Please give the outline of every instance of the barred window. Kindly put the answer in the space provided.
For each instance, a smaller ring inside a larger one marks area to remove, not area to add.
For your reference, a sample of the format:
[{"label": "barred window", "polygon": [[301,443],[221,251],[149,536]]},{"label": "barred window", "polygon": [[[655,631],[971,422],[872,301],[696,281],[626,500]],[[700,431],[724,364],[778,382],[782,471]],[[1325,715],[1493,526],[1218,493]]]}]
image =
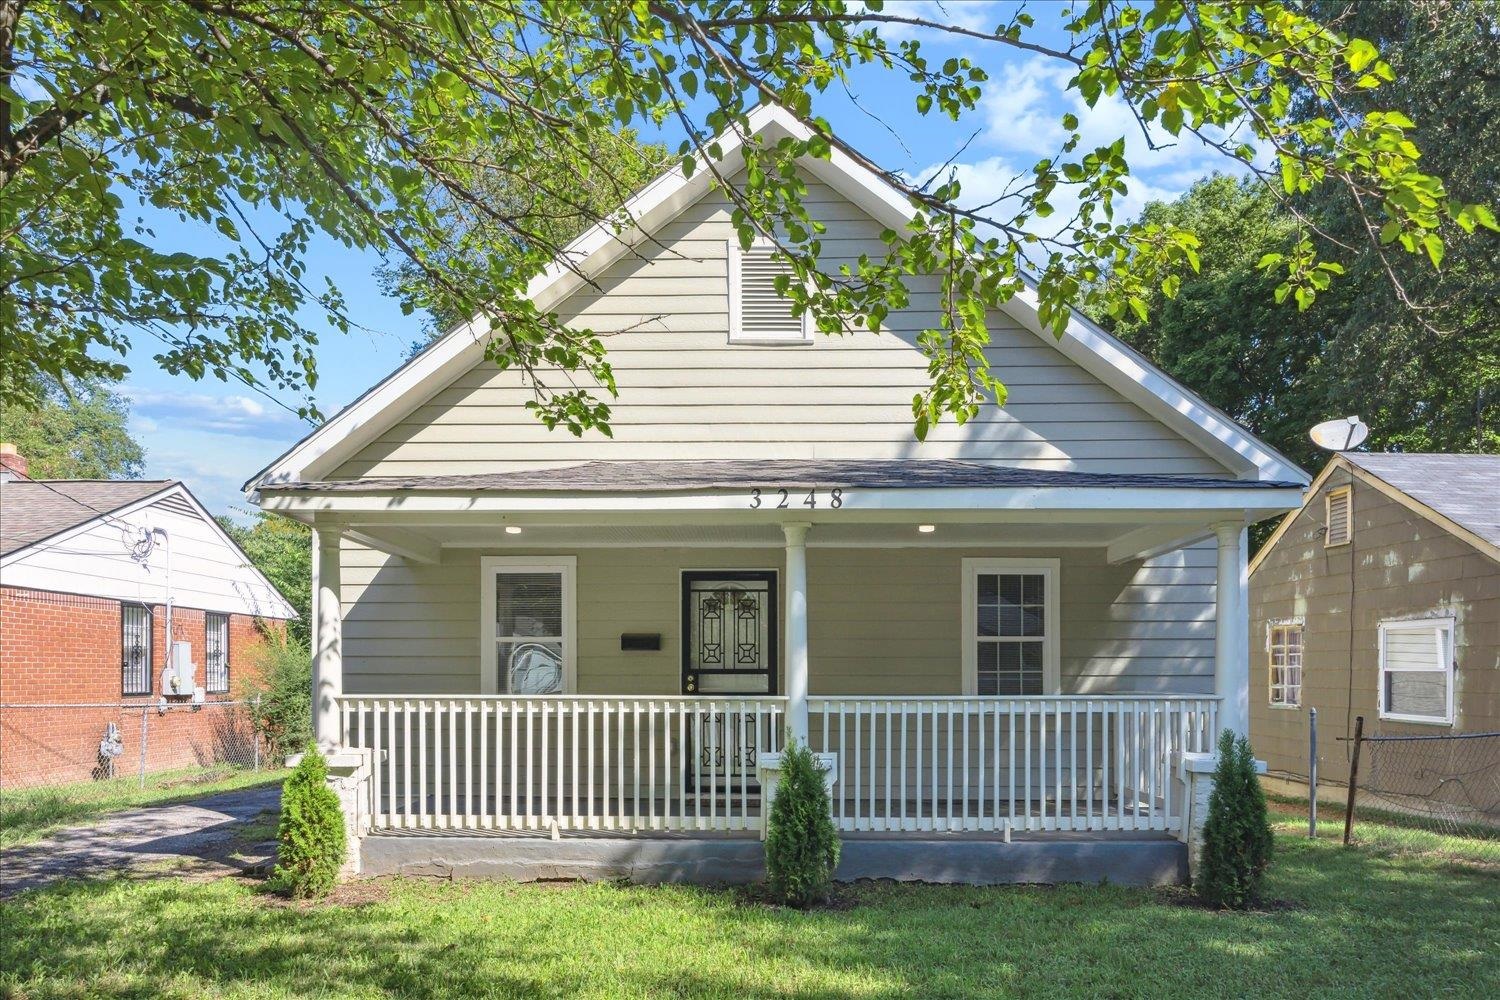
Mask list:
[{"label": "barred window", "polygon": [[229,616],[223,614],[207,613],[205,617],[205,688],[208,693],[225,693],[229,691]]},{"label": "barred window", "polygon": [[1271,625],[1268,635],[1269,667],[1269,698],[1271,706],[1286,707],[1299,707],[1301,702],[1303,651],[1303,626],[1297,622]]},{"label": "barred window", "polygon": [[127,695],[150,695],[152,690],[151,684],[153,657],[153,624],[151,611],[147,606],[139,604],[121,604],[122,683],[122,694]]}]

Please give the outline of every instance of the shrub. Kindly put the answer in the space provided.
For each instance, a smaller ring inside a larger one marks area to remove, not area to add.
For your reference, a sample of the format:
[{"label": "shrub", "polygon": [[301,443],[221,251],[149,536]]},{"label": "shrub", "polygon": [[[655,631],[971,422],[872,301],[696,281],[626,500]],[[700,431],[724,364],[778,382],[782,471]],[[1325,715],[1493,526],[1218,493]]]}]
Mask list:
[{"label": "shrub", "polygon": [[326,894],[336,882],[347,852],[344,819],[337,794],[327,785],[327,760],[310,742],[304,756],[284,785],[278,839],[278,857],[274,877],[284,891],[296,898],[320,897]]},{"label": "shrub", "polygon": [[1265,872],[1271,860],[1273,840],[1264,793],[1255,770],[1254,757],[1248,741],[1226,729],[1219,740],[1217,765],[1203,833],[1196,892],[1209,905],[1234,909],[1245,909],[1259,903]]},{"label": "shrub", "polygon": [[825,898],[840,856],[840,844],[831,816],[830,803],[823,775],[809,749],[790,740],[783,755],[779,783],[769,818],[765,848],[768,883],[774,896],[785,905],[804,908]]},{"label": "shrub", "polygon": [[267,628],[262,631],[262,641],[255,646],[249,658],[252,669],[248,680],[242,685],[241,696],[247,703],[259,699],[252,721],[255,732],[265,743],[272,758],[285,758],[312,740],[311,707],[311,657],[308,647],[279,628]]}]

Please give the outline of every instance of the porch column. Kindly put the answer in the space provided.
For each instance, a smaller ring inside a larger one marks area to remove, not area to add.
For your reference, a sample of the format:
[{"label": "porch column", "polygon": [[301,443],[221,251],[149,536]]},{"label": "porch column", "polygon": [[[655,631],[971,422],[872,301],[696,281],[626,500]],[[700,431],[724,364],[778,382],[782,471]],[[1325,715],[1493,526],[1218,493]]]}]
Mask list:
[{"label": "porch column", "polygon": [[340,531],[324,524],[313,531],[312,612],[314,623],[312,666],[312,716],[314,740],[326,752],[339,747],[342,741],[341,722],[336,698],[342,694],[342,652]]},{"label": "porch column", "polygon": [[1219,730],[1229,729],[1238,735],[1248,735],[1249,707],[1249,637],[1247,583],[1247,533],[1241,521],[1214,524],[1218,545],[1216,604],[1215,692],[1220,698]]},{"label": "porch column", "polygon": [[807,746],[809,731],[808,693],[806,537],[810,523],[787,523],[782,525],[785,537],[786,581],[786,652],[785,679],[787,702],[787,722],[793,739]]}]

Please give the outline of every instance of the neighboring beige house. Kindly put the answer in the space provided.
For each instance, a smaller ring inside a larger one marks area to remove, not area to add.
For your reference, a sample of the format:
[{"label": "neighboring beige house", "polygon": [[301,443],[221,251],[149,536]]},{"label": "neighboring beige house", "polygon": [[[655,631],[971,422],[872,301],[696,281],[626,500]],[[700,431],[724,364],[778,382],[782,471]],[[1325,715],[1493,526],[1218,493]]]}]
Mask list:
[{"label": "neighboring beige house", "polygon": [[1303,507],[1286,517],[1251,564],[1251,735],[1257,755],[1267,761],[1270,774],[1305,779],[1308,772],[1308,708],[1319,709],[1319,778],[1347,782],[1350,748],[1334,738],[1352,734],[1354,717],[1363,716],[1367,735],[1427,735],[1500,731],[1500,456],[1460,454],[1350,454],[1336,455],[1313,482]]},{"label": "neighboring beige house", "polygon": [[[914,873],[936,878],[1078,877],[1147,880],[1180,873],[1187,792],[1181,754],[1205,751],[1222,725],[1243,732],[1248,722],[1245,525],[1297,506],[1306,474],[1079,315],[1060,340],[1041,328],[1029,292],[991,316],[990,361],[1011,389],[1007,404],[914,441],[910,399],[929,380],[915,334],[936,323],[937,281],[922,285],[879,335],[814,336],[773,291],[780,264],[766,248],[739,252],[726,197],[702,170],[666,174],[629,202],[630,233],[588,232],[531,289],[537,305],[605,333],[619,386],[610,438],[550,433],[526,411],[523,381],[486,363],[476,326],[455,329],[249,481],[262,507],[311,523],[317,534],[316,730],[323,744],[372,752],[366,867],[738,878],[754,874],[767,780],[785,733],[829,755],[837,823],[850,837],[844,874]],[[827,224],[826,265],[881,252],[880,232],[905,226],[909,205],[879,178],[838,153],[805,165],[809,209]],[[751,120],[767,139],[801,130],[787,115],[762,108]],[[740,138],[724,136],[725,173],[733,177]],[[1012,831],[1040,838],[996,853]],[[1081,867],[1036,869],[1061,853]],[[511,833],[553,831],[556,842]]]}]

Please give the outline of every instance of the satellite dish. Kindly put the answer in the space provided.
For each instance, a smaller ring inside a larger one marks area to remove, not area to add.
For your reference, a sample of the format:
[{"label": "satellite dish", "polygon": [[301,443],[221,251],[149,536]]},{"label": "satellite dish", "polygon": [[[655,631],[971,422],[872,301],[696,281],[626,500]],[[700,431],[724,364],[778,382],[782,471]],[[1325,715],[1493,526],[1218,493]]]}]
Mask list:
[{"label": "satellite dish", "polygon": [[1311,440],[1320,448],[1335,452],[1351,450],[1364,442],[1368,438],[1369,428],[1356,415],[1345,418],[1326,421],[1314,426],[1309,433]]}]

